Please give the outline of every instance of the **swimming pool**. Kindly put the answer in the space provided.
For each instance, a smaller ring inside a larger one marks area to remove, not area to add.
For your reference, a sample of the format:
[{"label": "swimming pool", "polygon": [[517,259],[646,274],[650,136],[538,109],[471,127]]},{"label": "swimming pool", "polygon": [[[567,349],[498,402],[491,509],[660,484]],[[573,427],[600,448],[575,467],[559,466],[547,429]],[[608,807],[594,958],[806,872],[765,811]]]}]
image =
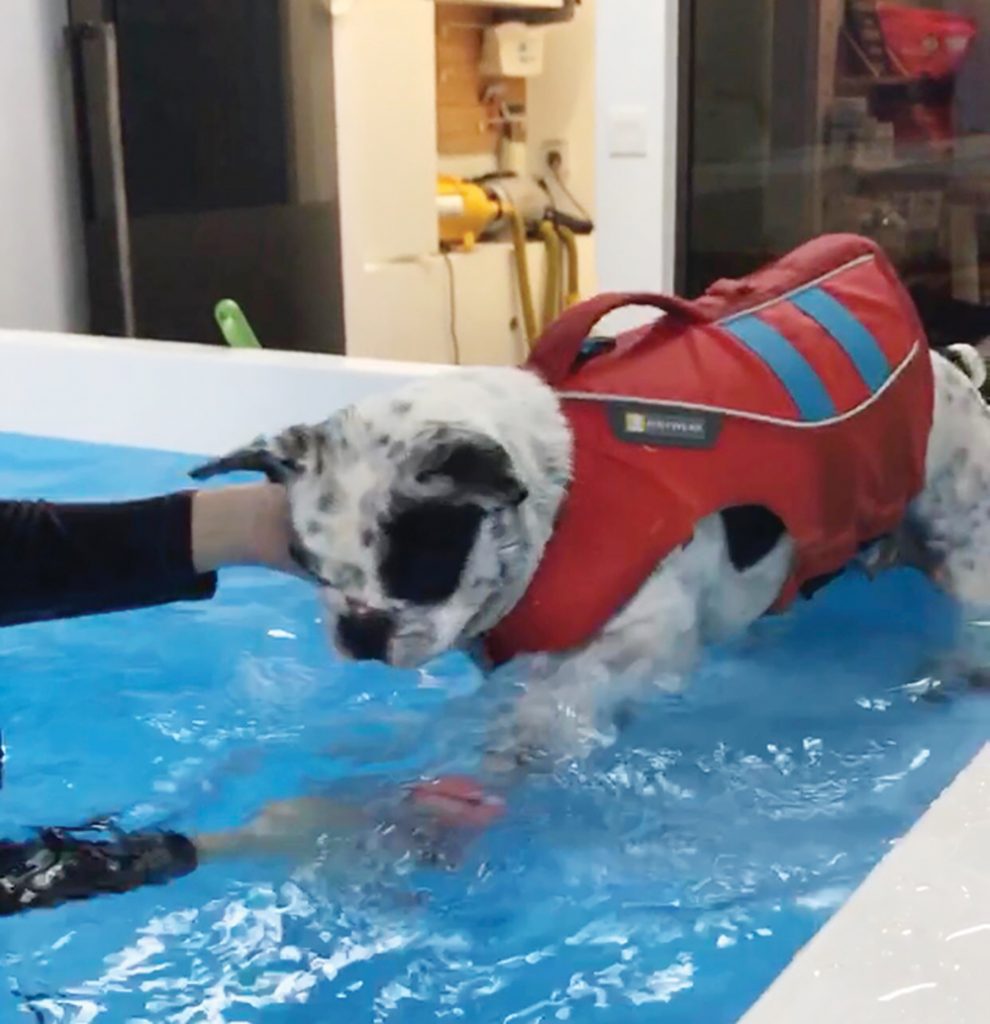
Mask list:
[{"label": "swimming pool", "polygon": [[[710,654],[685,696],[657,698],[636,709],[617,744],[578,769],[529,781],[513,798],[508,815],[470,850],[459,871],[366,873],[352,863],[321,869],[250,860],[213,864],[169,886],[3,921],[0,1020],[154,1022],[497,1021],[734,1022],[978,749],[990,730],[990,701],[968,692],[919,701],[903,691],[953,639],[954,617],[946,602],[912,574],[898,572],[872,585],[848,576],[794,615],[761,623],[741,641]],[[479,676],[466,660],[451,656],[422,674],[337,663],[330,655],[306,585],[246,570],[230,573],[213,603],[0,631],[6,765],[0,800],[0,835],[21,835],[30,824],[66,824],[117,811],[128,828],[166,822],[189,832],[237,825],[265,801],[308,792],[473,768],[484,708]],[[0,434],[0,494],[77,498],[129,497],[184,486],[189,456]]]}]

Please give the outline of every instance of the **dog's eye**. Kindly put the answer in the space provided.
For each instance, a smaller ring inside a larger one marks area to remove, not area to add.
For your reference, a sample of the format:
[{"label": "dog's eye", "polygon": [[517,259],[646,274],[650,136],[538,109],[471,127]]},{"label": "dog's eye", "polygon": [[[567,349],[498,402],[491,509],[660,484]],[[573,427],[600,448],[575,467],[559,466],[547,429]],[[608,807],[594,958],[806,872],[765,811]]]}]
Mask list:
[{"label": "dog's eye", "polygon": [[457,589],[466,563],[477,536],[484,512],[476,505],[450,505],[440,502],[423,502],[399,513],[385,525],[386,545],[379,568],[387,594],[394,598],[418,604],[438,604],[450,598]]}]

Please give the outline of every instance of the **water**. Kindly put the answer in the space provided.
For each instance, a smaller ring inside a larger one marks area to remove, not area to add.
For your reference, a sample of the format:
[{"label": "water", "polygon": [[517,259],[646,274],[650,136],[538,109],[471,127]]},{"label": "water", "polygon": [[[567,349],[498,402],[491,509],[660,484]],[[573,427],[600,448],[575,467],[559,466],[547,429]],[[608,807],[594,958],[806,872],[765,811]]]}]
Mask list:
[{"label": "water", "polygon": [[[173,885],[2,921],[0,1021],[322,1024],[327,1021],[636,1022],[728,1024],[736,1019],[990,735],[990,701],[973,692],[919,702],[896,688],[920,677],[953,637],[953,610],[912,574],[894,574],[873,585],[847,577],[793,616],[762,623],[731,648],[711,652],[683,698],[658,697],[637,709],[619,742],[576,770],[532,780],[513,797],[508,815],[471,849],[457,872],[401,871],[370,877],[355,863],[332,870],[251,860],[212,864]],[[328,653],[310,593],[303,583],[248,570],[228,574],[214,602],[0,631],[4,731],[9,757],[0,802],[0,835],[22,835],[31,824],[65,824],[116,811],[129,828],[166,822],[187,832],[237,826],[267,801],[335,786],[345,795],[369,780],[398,784],[423,772],[473,769],[482,708],[477,671],[455,656],[420,674],[336,663]],[[184,486],[187,457],[0,436],[0,494],[78,499],[133,497]]]}]

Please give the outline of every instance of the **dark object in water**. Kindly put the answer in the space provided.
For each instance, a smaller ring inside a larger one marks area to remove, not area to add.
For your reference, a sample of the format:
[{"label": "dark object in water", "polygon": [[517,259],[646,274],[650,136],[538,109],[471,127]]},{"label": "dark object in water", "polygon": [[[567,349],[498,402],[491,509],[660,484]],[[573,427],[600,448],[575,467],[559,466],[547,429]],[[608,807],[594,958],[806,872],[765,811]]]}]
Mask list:
[{"label": "dark object in water", "polygon": [[87,899],[104,893],[122,893],[147,885],[162,884],[193,871],[197,865],[197,849],[188,838],[176,832],[123,833],[102,824],[94,828],[114,833],[110,839],[79,838],[77,829],[44,828],[34,838],[23,842],[0,840],[0,916],[10,916],[30,909],[55,907],[70,901]]}]

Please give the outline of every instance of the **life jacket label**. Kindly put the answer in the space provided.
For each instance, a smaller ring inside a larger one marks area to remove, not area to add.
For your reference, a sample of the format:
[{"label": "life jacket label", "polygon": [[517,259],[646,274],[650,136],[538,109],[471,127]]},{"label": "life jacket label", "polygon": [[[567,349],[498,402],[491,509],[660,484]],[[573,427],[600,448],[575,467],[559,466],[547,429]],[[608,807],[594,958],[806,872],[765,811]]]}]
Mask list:
[{"label": "life jacket label", "polygon": [[706,449],[714,446],[721,429],[723,415],[714,412],[668,407],[659,408],[653,405],[630,402],[611,402],[608,406],[609,421],[615,435],[619,440],[629,443],[662,447],[680,447]]}]

